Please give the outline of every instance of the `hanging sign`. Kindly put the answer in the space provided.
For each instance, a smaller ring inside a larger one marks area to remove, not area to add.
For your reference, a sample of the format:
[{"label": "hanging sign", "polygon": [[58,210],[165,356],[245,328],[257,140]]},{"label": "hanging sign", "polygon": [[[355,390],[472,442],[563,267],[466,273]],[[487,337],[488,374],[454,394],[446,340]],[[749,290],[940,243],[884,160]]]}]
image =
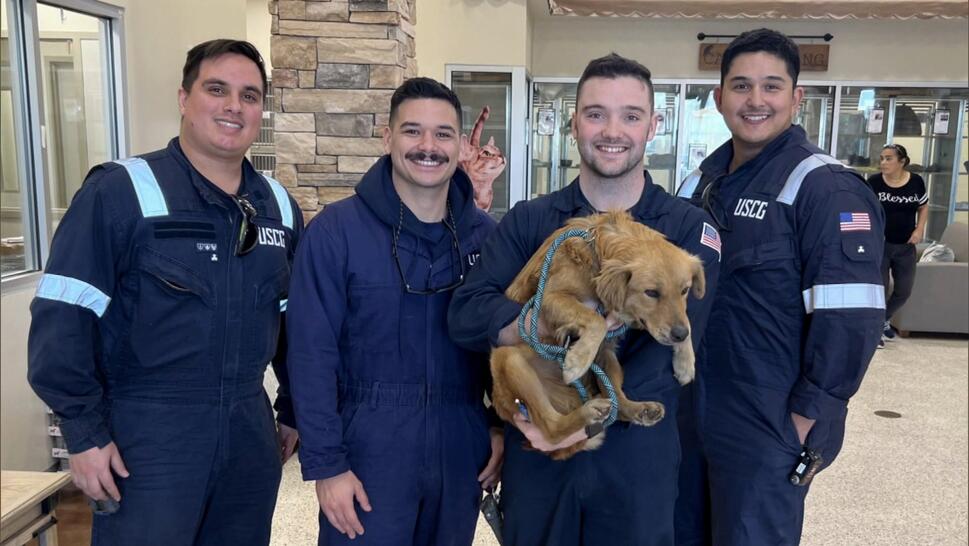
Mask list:
[{"label": "hanging sign", "polygon": [[[801,71],[828,71],[828,66],[830,44],[798,44],[801,61]],[[728,44],[724,43],[701,43],[699,49],[699,70],[719,70],[723,54]]]}]

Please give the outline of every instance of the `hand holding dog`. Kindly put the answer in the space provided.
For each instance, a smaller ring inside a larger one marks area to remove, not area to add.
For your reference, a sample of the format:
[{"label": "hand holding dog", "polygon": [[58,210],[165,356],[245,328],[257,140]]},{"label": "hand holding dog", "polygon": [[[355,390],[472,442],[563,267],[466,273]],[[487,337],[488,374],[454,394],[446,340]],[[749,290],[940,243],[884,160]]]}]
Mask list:
[{"label": "hand holding dog", "polygon": [[544,436],[539,428],[526,419],[520,414],[514,414],[514,424],[528,440],[532,447],[538,450],[546,453],[565,448],[573,445],[588,438],[584,429],[578,431],[567,437],[562,441],[556,444],[550,443]]},{"label": "hand holding dog", "polygon": [[[499,346],[508,346],[517,344],[521,342],[518,330],[518,321],[516,320],[507,325],[499,332],[498,341]],[[617,329],[622,326],[622,322],[617,314],[613,312],[609,312],[606,317],[606,323],[607,331],[612,331]],[[550,334],[547,325],[543,319],[539,316],[538,327],[538,332],[539,338],[548,338]],[[591,309],[597,309],[599,304],[597,300],[583,300],[583,304]],[[526,324],[530,324],[532,313],[531,309],[526,316]]]},{"label": "hand holding dog", "polygon": [[352,539],[364,534],[364,529],[356,513],[354,506],[355,498],[364,511],[368,512],[372,510],[366,493],[361,482],[352,471],[348,471],[330,478],[316,481],[316,489],[319,505],[330,523],[340,532],[347,535]]}]

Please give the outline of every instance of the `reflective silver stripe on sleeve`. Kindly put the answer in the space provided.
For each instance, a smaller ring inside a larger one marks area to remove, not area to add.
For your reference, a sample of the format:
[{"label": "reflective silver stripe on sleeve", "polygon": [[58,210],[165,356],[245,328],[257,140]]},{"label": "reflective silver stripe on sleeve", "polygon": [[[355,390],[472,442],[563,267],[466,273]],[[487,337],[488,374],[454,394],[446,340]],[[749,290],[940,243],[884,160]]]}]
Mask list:
[{"label": "reflective silver stripe on sleeve", "polygon": [[777,197],[777,201],[790,205],[794,203],[801,186],[810,172],[827,164],[832,164],[843,165],[839,161],[832,157],[824,154],[814,154],[802,160],[789,175],[781,191]]},{"label": "reflective silver stripe on sleeve", "polygon": [[276,200],[281,216],[283,224],[290,229],[294,229],[294,224],[293,211],[288,193],[278,181],[266,175],[262,175],[269,185]]},{"label": "reflective silver stripe on sleeve", "polygon": [[280,312],[285,312],[287,309],[288,299],[284,299],[280,301],[279,306]]},{"label": "reflective silver stripe on sleeve", "polygon": [[806,312],[810,314],[817,309],[857,309],[861,308],[880,309],[885,309],[884,289],[882,285],[862,283],[852,283],[848,284],[836,284],[816,285],[802,292]]},{"label": "reflective silver stripe on sleeve", "polygon": [[148,164],[143,159],[135,157],[114,161],[126,169],[134,187],[143,217],[150,217],[165,216],[169,214],[165,199],[156,178]]},{"label": "reflective silver stripe on sleeve", "polygon": [[680,188],[677,193],[677,197],[688,199],[692,197],[700,181],[702,174],[698,167],[682,182]]},{"label": "reflective silver stripe on sleeve", "polygon": [[92,311],[100,318],[106,310],[111,299],[99,289],[83,281],[74,278],[52,274],[44,274],[38,286],[35,297],[57,301],[86,308]]}]

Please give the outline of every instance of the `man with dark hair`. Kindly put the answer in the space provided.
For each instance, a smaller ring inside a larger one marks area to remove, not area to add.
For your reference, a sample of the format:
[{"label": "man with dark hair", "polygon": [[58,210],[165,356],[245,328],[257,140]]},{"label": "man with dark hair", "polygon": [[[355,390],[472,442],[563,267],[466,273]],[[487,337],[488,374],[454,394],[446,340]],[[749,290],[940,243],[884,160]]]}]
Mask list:
[{"label": "man with dark hair", "polygon": [[857,391],[880,336],[885,306],[878,259],[882,256],[883,211],[861,177],[807,141],[805,130],[791,124],[804,92],[795,86],[799,69],[797,46],[781,33],[764,28],[740,34],[723,54],[721,85],[714,91],[717,104],[733,138],[715,151],[684,182],[677,194],[706,209],[721,229],[724,266],[706,335],[698,353],[696,398],[681,422],[684,456],[677,509],[677,543],[729,545],[798,544],[801,532],[805,497],[813,474],[834,460],[842,444],[848,399]]},{"label": "man with dark hair", "polygon": [[[652,182],[644,166],[644,149],[656,130],[649,71],[639,63],[614,54],[590,62],[579,83],[576,111],[571,128],[581,156],[579,177],[566,188],[528,202],[519,202],[503,219],[484,247],[478,264],[465,285],[459,288],[449,311],[450,332],[455,341],[468,349],[486,351],[491,347],[519,343],[516,320],[522,308],[503,293],[545,238],[571,218],[611,210],[626,210],[640,222],[665,234],[672,242],[703,259],[707,278],[707,300],[689,300],[688,308],[694,340],[702,338],[708,307],[705,303],[715,290],[718,267],[717,234],[705,212],[674,198]],[[662,401],[667,417],[649,429],[620,421],[612,425],[602,446],[594,451],[582,451],[566,461],[553,461],[545,453],[588,438],[583,430],[559,444],[550,444],[535,426],[520,415],[506,429],[501,504],[506,545],[665,545],[673,542],[673,522],[679,449],[675,416],[680,387],[673,375],[671,347],[658,344],[646,331],[631,330],[621,342],[619,354],[625,377],[623,388],[629,399]]]},{"label": "man with dark hair", "polygon": [[303,444],[300,450],[303,479],[315,481],[320,509],[319,544],[427,545],[472,543],[482,488],[494,486],[498,478],[502,452],[500,429],[490,433],[483,401],[488,379],[485,356],[460,349],[448,338],[445,318],[450,298],[475,263],[483,240],[493,230],[494,220],[475,207],[471,182],[457,166],[465,137],[461,135],[461,104],[449,88],[428,78],[414,78],[403,83],[392,95],[390,126],[383,131],[386,154],[362,177],[353,196],[330,205],[309,225],[295,262],[289,310],[289,358],[296,414]]},{"label": "man with dark hair", "polygon": [[[31,307],[28,377],[33,389],[54,411],[69,452],[73,481],[94,503],[93,545],[268,544],[282,465],[296,447],[297,435],[286,387],[284,346],[277,346],[287,294],[290,265],[302,227],[301,210],[278,182],[255,171],[244,155],[259,133],[265,84],[263,63],[254,47],[244,41],[216,40],[198,45],[188,53],[185,72],[187,85],[178,91],[182,130],[166,149],[93,167],[53,236],[50,258]],[[266,365],[271,359],[280,379],[278,430],[262,384]]]}]

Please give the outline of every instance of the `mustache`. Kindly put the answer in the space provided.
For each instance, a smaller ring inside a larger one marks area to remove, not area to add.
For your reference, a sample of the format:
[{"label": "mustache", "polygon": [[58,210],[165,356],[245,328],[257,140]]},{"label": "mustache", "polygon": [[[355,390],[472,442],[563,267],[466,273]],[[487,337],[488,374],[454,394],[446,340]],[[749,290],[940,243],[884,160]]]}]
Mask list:
[{"label": "mustache", "polygon": [[423,152],[418,151],[414,152],[410,152],[405,155],[405,159],[416,161],[431,161],[445,163],[450,162],[449,158],[446,154],[435,152]]}]

